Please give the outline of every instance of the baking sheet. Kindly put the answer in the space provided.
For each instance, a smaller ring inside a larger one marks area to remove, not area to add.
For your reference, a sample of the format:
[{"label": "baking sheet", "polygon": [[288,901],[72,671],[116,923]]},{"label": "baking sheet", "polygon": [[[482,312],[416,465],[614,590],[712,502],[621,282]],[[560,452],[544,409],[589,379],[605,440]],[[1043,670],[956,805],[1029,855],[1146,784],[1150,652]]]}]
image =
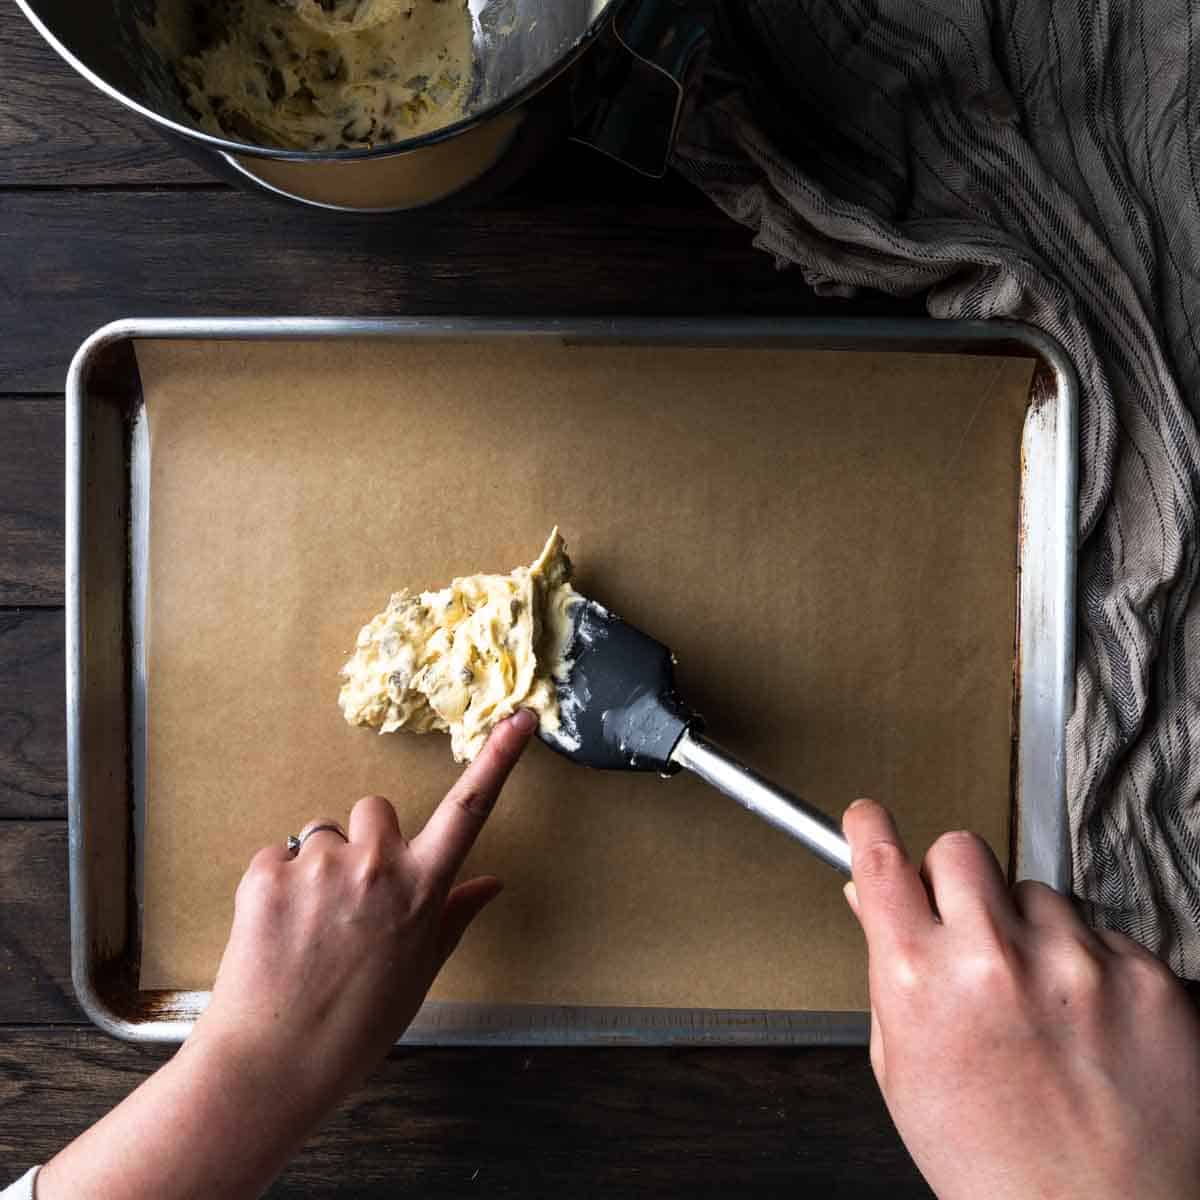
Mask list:
[{"label": "baking sheet", "polygon": [[[138,352],[151,433],[148,736],[142,987],[207,988],[227,930],[234,886],[252,851],[321,813],[343,818],[357,794],[380,790],[399,803],[405,828],[416,829],[455,774],[444,738],[383,737],[344,726],[336,707],[337,671],[359,626],[402,584],[433,587],[460,573],[528,562],[555,520],[569,537],[582,588],[675,646],[681,686],[729,748],[833,812],[864,792],[890,800],[918,853],[941,828],[972,825],[1007,858],[1019,439],[1032,366],[1028,359],[536,345],[140,343]],[[503,875],[508,886],[440,978],[434,996],[450,1000],[788,1009],[858,1009],[865,1001],[862,946],[832,873],[731,803],[690,780],[591,775],[534,746],[500,804],[471,864]]]}]

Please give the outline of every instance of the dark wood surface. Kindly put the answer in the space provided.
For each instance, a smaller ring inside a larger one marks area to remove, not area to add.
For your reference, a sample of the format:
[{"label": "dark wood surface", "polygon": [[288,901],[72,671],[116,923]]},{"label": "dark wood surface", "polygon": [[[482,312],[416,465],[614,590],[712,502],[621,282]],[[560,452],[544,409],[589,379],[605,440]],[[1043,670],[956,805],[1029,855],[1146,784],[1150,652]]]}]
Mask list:
[{"label": "dark wood surface", "polygon": [[[398,219],[323,216],[299,212],[224,187],[173,154],[149,127],[76,77],[40,40],[12,5],[0,7],[0,516],[0,1183],[46,1156],[118,1101],[166,1055],[117,1043],[88,1025],[72,995],[69,965],[63,635],[63,382],[71,353],[91,329],[120,316],[184,314],[784,314],[919,311],[919,303],[866,295],[849,306],[819,300],[681,181],[647,182],[569,146],[487,209]],[[907,1197],[928,1196],[887,1118],[862,1050],[621,1050],[503,1051],[398,1050],[367,1088],[340,1108],[271,1192],[271,1196],[738,1196]]]}]

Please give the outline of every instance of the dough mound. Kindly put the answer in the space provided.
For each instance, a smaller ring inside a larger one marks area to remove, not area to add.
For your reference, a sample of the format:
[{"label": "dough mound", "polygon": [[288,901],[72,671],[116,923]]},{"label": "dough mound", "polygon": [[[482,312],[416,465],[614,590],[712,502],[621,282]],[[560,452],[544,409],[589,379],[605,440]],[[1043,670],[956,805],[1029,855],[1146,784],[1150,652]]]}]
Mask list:
[{"label": "dough mound", "polygon": [[479,574],[455,579],[447,588],[415,594],[403,589],[359,632],[353,657],[343,666],[339,704],[347,723],[377,727],[381,733],[404,730],[416,733],[448,731],[455,761],[473,761],[495,725],[524,706],[538,713],[542,730],[559,734],[560,718],[555,680],[565,676],[571,633],[571,610],[580,598],[570,584],[571,564],[556,526],[535,562],[505,575]]}]

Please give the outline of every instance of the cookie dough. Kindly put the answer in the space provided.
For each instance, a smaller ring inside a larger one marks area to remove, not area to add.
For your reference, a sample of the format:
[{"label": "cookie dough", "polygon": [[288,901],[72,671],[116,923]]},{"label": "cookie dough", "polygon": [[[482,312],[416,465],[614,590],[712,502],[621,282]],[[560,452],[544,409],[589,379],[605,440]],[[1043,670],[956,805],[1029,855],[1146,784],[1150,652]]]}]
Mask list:
[{"label": "cookie dough", "polygon": [[461,117],[472,71],[472,24],[465,0],[213,0],[199,6],[175,0],[174,8],[162,2],[152,39],[172,65],[188,108],[206,131],[259,145],[313,151],[371,147],[401,141],[448,124]]},{"label": "cookie dough", "polygon": [[381,733],[403,730],[418,733],[449,731],[454,758],[461,762],[474,760],[494,725],[524,706],[538,713],[542,730],[564,740],[555,683],[565,677],[572,634],[571,610],[580,599],[570,583],[571,564],[556,526],[535,562],[505,575],[479,574],[455,579],[447,588],[413,595],[407,588],[393,595],[386,608],[359,631],[354,656],[343,666],[339,705],[348,723],[377,727]]}]

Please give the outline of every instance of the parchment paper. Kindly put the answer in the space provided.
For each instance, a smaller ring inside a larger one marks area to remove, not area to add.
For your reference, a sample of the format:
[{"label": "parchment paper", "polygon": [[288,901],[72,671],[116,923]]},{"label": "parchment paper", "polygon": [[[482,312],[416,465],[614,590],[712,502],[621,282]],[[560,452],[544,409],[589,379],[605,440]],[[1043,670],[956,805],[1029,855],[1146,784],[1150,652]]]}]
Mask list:
[{"label": "parchment paper", "polygon": [[[359,629],[399,586],[440,587],[455,575],[529,562],[557,521],[578,567],[578,586],[676,649],[682,694],[707,717],[710,735],[833,814],[864,793],[891,803],[916,854],[943,828],[973,826],[1007,861],[1019,434],[1032,368],[1027,360],[715,349],[573,348],[545,345],[221,344],[147,342],[138,347],[152,441],[148,768],[142,986],[209,987],[228,931],[235,885],[252,853],[320,814],[344,819],[358,795],[379,791],[397,802],[404,830],[415,832],[456,774],[444,736],[381,735],[344,725],[336,703],[339,670]],[[842,1009],[865,1006],[865,950],[835,874],[782,835],[692,779],[590,773],[534,744],[514,776],[468,866],[498,873],[508,884],[438,980],[435,998],[513,1002]]]}]

